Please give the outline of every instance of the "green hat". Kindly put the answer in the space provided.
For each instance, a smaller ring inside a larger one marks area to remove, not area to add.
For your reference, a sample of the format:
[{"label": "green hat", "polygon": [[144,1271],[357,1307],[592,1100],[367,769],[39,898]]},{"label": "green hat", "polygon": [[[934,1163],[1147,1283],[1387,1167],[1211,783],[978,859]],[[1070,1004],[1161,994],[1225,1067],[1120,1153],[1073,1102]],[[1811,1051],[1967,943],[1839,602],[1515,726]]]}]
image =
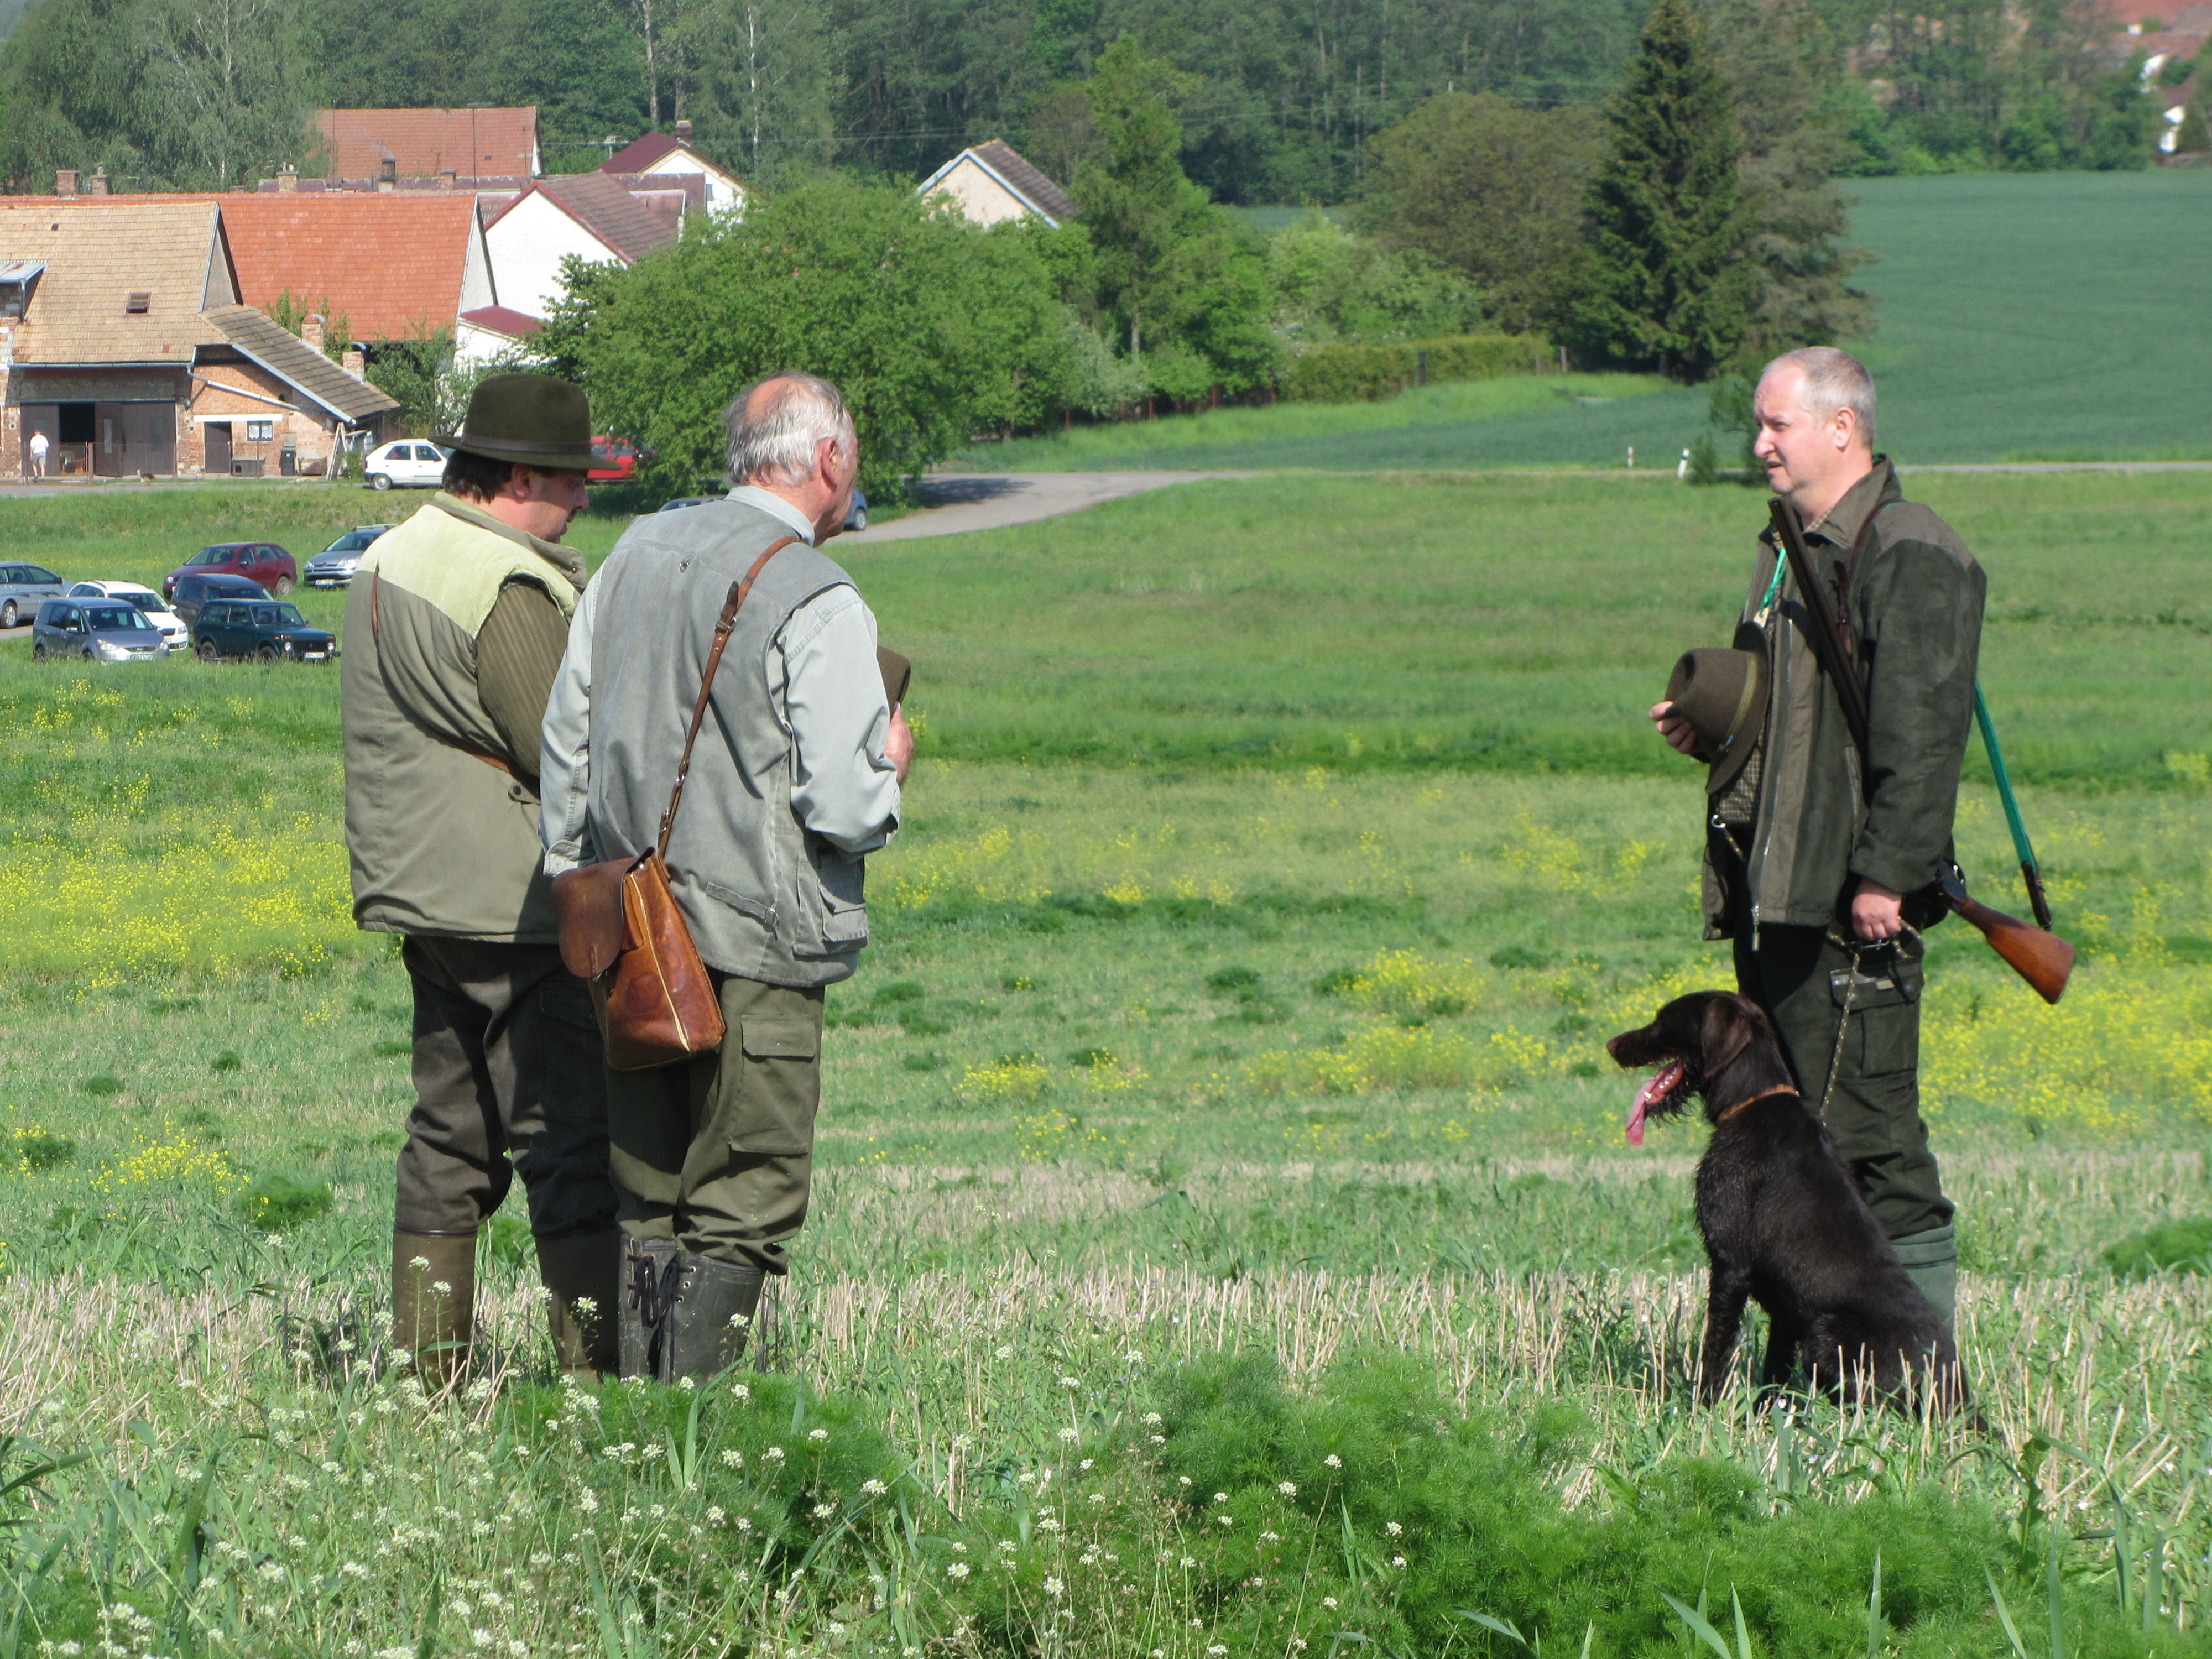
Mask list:
[{"label": "green hat", "polygon": [[1738,647],[1696,649],[1684,653],[1674,667],[1665,696],[1678,714],[1690,722],[1696,738],[1695,757],[1711,765],[1707,784],[1709,794],[1721,794],[1742,770],[1763,729],[1768,699],[1766,665],[1763,652]]},{"label": "green hat", "polygon": [[485,379],[474,389],[461,431],[436,436],[435,442],[476,455],[550,471],[587,471],[593,464],[592,425],[586,393],[580,386],[541,374],[507,374]]}]

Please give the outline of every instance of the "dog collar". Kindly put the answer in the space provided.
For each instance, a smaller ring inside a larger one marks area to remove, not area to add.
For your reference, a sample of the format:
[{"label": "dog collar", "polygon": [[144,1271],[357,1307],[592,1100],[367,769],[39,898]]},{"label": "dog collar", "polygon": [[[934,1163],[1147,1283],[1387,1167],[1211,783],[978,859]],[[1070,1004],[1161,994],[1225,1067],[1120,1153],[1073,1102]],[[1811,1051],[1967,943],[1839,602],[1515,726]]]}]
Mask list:
[{"label": "dog collar", "polygon": [[1759,1101],[1781,1094],[1792,1094],[1799,1092],[1794,1085],[1781,1085],[1735,1103],[1717,1114],[1714,1120],[1717,1125]]}]

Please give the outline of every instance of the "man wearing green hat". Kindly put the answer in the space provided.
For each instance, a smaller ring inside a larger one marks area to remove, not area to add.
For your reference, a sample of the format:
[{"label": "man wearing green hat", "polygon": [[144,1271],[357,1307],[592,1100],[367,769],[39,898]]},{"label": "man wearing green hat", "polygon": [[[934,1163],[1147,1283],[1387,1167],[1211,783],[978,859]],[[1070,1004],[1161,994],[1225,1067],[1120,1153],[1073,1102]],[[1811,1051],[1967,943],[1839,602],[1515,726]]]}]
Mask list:
[{"label": "man wearing green hat", "polygon": [[1954,1206],[1943,1193],[1919,1108],[1917,1073],[1923,929],[1945,914],[1935,884],[1949,856],[1960,775],[1971,720],[1986,576],[1956,533],[1929,508],[1904,500],[1893,466],[1873,451],[1875,392],[1863,366],[1834,348],[1804,348],[1768,364],[1756,391],[1757,454],[1774,489],[1798,508],[1814,568],[1844,592],[1838,608],[1870,710],[1865,771],[1834,690],[1826,680],[1806,629],[1814,625],[1771,531],[1761,538],[1749,595],[1731,648],[1689,653],[1652,717],[1672,746],[1710,763],[1704,902],[1706,938],[1733,939],[1739,988],[1770,1014],[1801,1090],[1820,1106],[1838,1151],[1911,1276],[1948,1325],[1956,1296]]},{"label": "man wearing green hat", "polygon": [[592,428],[581,388],[544,375],[506,374],[478,386],[460,433],[438,440],[453,449],[441,492],[405,523],[380,538],[359,566],[349,592],[342,690],[347,822],[356,918],[362,928],[398,934],[413,992],[413,1107],[398,1162],[394,1238],[393,1340],[434,1386],[452,1377],[471,1338],[477,1232],[521,1176],[559,1362],[580,1374],[612,1369],[619,1243],[609,1163],[602,1046],[587,988],[562,965],[548,878],[538,870],[540,727],[586,569],[559,541],[585,501]]}]

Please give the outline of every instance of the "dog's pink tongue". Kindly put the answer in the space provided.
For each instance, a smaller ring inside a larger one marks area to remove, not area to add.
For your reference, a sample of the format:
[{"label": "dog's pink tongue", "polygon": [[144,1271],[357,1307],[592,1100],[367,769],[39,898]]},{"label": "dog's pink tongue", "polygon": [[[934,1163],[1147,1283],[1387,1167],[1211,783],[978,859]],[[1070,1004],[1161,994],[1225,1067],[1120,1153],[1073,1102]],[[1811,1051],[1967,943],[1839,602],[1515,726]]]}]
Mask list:
[{"label": "dog's pink tongue", "polygon": [[1679,1078],[1681,1069],[1678,1063],[1670,1063],[1644,1084],[1636,1097],[1626,1128],[1626,1138],[1630,1145],[1639,1147],[1644,1144],[1644,1128],[1648,1108],[1663,1097]]}]

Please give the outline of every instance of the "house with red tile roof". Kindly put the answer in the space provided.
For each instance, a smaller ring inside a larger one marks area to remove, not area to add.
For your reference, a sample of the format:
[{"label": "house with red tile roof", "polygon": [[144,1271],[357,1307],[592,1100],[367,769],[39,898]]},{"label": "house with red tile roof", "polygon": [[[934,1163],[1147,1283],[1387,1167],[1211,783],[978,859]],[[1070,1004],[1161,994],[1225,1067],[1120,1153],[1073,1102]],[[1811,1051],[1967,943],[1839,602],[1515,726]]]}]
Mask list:
[{"label": "house with red tile roof", "polygon": [[334,109],[318,111],[315,122],[330,158],[325,176],[331,180],[429,179],[450,173],[465,186],[479,179],[533,178],[540,170],[537,108]]},{"label": "house with red tile roof", "polygon": [[540,178],[500,208],[484,231],[498,304],[531,317],[544,319],[565,289],[561,273],[562,261],[572,253],[589,262],[633,264],[645,254],[677,239],[684,192],[676,191],[635,193],[607,173]]},{"label": "house with red tile roof", "polygon": [[650,188],[659,179],[696,179],[702,180],[706,206],[711,210],[742,212],[747,194],[739,179],[692,147],[692,123],[678,119],[672,133],[651,132],[612,154],[599,171],[623,177],[635,188]]},{"label": "house with red tile roof", "polygon": [[455,331],[456,360],[462,364],[488,363],[512,353],[543,326],[540,319],[496,304],[462,313]]},{"label": "house with red tile roof", "polygon": [[1061,188],[1001,140],[994,139],[961,151],[917,186],[916,193],[926,198],[945,195],[962,215],[975,223],[988,225],[1011,220],[1036,219],[1054,228],[1075,216],[1075,206]]}]

